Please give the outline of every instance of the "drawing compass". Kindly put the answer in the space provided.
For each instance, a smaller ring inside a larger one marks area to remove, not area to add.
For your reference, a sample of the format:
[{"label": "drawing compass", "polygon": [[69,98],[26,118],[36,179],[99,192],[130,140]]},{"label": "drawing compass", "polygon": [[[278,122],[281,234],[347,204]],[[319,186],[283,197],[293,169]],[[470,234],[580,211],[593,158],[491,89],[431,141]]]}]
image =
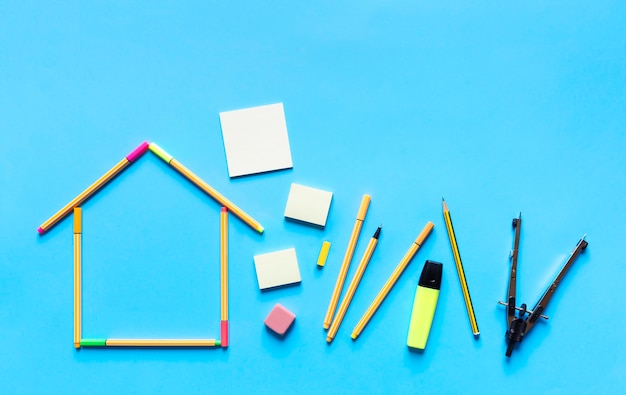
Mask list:
[{"label": "drawing compass", "polygon": [[510,255],[511,261],[510,277],[509,281],[507,302],[499,302],[499,304],[506,306],[506,315],[508,328],[506,332],[506,338],[507,344],[506,356],[510,357],[516,344],[521,342],[523,338],[533,327],[539,318],[548,319],[543,313],[561,281],[580,253],[588,246],[588,242],[584,240],[586,235],[583,235],[578,242],[554,280],[541,297],[532,310],[527,309],[527,305],[523,303],[518,307],[516,303],[516,290],[517,268],[522,218],[520,213],[519,217],[513,219],[512,225],[515,230],[515,235],[513,248]]}]

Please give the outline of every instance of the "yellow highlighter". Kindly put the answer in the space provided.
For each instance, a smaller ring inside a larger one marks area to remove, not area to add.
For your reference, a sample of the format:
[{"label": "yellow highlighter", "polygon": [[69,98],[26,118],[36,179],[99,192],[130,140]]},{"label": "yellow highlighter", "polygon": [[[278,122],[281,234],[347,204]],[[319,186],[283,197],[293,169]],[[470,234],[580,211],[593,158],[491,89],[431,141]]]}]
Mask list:
[{"label": "yellow highlighter", "polygon": [[425,349],[439,296],[443,267],[442,263],[427,260],[422,270],[415,296],[411,317],[408,335],[407,344],[410,348],[421,349]]}]

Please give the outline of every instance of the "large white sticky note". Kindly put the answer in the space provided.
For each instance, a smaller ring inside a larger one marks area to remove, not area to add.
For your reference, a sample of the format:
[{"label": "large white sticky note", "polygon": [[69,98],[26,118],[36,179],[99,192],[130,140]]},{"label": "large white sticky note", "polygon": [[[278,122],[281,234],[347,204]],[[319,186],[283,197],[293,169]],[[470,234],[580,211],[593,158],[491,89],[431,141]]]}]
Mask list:
[{"label": "large white sticky note", "polygon": [[284,214],[285,217],[291,219],[323,227],[325,226],[333,194],[330,192],[298,184],[292,182]]},{"label": "large white sticky note", "polygon": [[293,167],[283,104],[280,103],[219,113],[227,161],[229,176],[234,177],[265,172]]},{"label": "large white sticky note", "polygon": [[283,250],[254,256],[254,262],[259,288],[262,290],[301,282],[301,278],[297,260],[296,251],[294,247],[289,249]]}]

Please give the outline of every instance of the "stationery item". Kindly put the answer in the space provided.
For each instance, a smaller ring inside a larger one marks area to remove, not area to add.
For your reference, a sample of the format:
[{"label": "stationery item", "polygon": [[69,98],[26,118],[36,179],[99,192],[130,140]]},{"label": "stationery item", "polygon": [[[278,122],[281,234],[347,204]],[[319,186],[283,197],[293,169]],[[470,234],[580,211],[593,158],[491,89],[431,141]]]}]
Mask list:
[{"label": "stationery item", "polygon": [[[220,215],[221,247],[221,312],[220,327],[222,340],[208,339],[117,339],[95,338],[82,338],[82,235],[83,231],[82,220],[82,209],[78,204],[94,194],[104,183],[102,178],[91,187],[54,216],[54,221],[48,220],[40,229],[40,234],[62,218],[68,206],[74,213],[74,238],[73,242],[74,254],[74,290],[73,294],[74,314],[74,327],[73,342],[75,348],[86,347],[122,346],[135,347],[147,346],[152,347],[199,347],[228,346],[228,216],[227,209],[223,207]],[[123,162],[132,163],[149,148],[149,143],[144,143],[130,154],[120,163],[125,166]],[[168,154],[156,147],[156,154],[176,168],[176,162]]]},{"label": "stationery item", "polygon": [[234,177],[284,169],[293,168],[283,103],[274,104],[219,113],[229,175],[230,177]]},{"label": "stationery item", "polygon": [[37,230],[40,235],[44,234],[46,232],[59,222],[72,211],[74,208],[79,206],[133,162],[148,150],[148,142],[144,142],[119,162],[91,185],[77,196],[41,225]]},{"label": "stationery item", "polygon": [[332,199],[333,193],[294,183],[292,182],[284,214],[284,216],[288,219],[307,224],[323,227],[325,226]]},{"label": "stationery item", "polygon": [[221,346],[225,348],[228,346],[228,211],[226,207],[222,207],[220,214],[220,238],[221,242],[220,244],[221,278],[221,313],[220,334]]},{"label": "stationery item", "polygon": [[415,241],[412,244],[375,298],[353,330],[351,335],[352,339],[356,339],[361,333],[367,324],[373,316],[401,275],[433,229],[434,225],[433,223],[429,221],[422,230]]},{"label": "stationery item", "polygon": [[264,321],[264,324],[271,330],[275,333],[280,336],[284,336],[295,320],[295,314],[290,311],[282,305],[277,303],[268,315]]},{"label": "stationery item", "polygon": [[81,347],[220,347],[220,341],[213,339],[111,339],[95,338],[93,339],[81,339]]},{"label": "stationery item", "polygon": [[363,223],[365,219],[371,198],[369,195],[364,195],[362,199],[361,203],[351,235],[348,245],[340,270],[329,304],[324,320],[323,329],[328,329],[332,321],[347,274]]},{"label": "stationery item", "polygon": [[302,282],[301,279],[295,248],[291,248],[283,250],[254,256],[254,262],[259,288],[263,290]]},{"label": "stationery item", "polygon": [[450,215],[447,205],[444,199],[442,197],[443,213],[445,222],[458,274],[463,295],[472,331],[475,337],[479,336],[480,332],[477,323],[464,271],[457,243]]},{"label": "stationery item", "polygon": [[442,276],[442,263],[427,260],[423,268],[418,284],[415,295],[410,322],[407,341],[407,345],[412,348],[421,349],[425,349],[429,335],[438,300]]},{"label": "stationery item", "polygon": [[82,208],[78,207],[73,208],[74,224],[74,348],[80,348],[80,343],[82,328]]},{"label": "stationery item", "polygon": [[521,234],[522,217],[520,211],[519,217],[512,220],[512,225],[515,230],[514,243],[513,249],[511,250],[510,257],[511,263],[509,284],[508,285],[508,297],[507,302],[508,306],[507,311],[507,327],[511,328],[513,322],[516,318],[515,316],[517,303],[515,299],[516,293],[516,278],[518,258],[520,238]]},{"label": "stationery item", "polygon": [[341,324],[346,312],[359,284],[361,279],[377,245],[382,226],[382,225],[378,227],[370,241],[362,258],[357,268],[355,275],[351,281],[347,291],[337,313],[334,318],[327,335],[326,342],[331,343],[335,336]]},{"label": "stationery item", "polygon": [[149,143],[149,149],[190,181],[223,206],[227,207],[230,212],[239,218],[252,228],[262,234],[264,230],[263,226],[240,208],[226,198],[203,180],[180,163],[155,143]]},{"label": "stationery item", "polygon": [[320,268],[324,267],[328,256],[331,243],[327,241],[324,241],[318,257],[317,264]]},{"label": "stationery item", "polygon": [[81,273],[82,260],[81,255],[82,219],[82,209],[78,206],[74,211],[74,307],[75,311],[74,320],[74,344],[75,348],[84,347],[109,347],[113,346],[130,347],[227,347],[229,339],[228,330],[228,274],[227,253],[228,233],[227,210],[223,208],[220,214],[221,252],[221,294],[221,317],[220,324],[221,340],[209,339],[117,339],[95,338],[82,338],[81,321],[81,312],[82,308],[81,295],[82,290]]},{"label": "stationery item", "polygon": [[[521,342],[526,334],[532,329],[539,318],[549,319],[543,313],[561,281],[576,259],[587,247],[588,243],[585,239],[585,234],[578,242],[554,280],[547,289],[531,311],[524,302],[519,308],[516,304],[516,289],[517,267],[520,237],[522,221],[520,212],[519,217],[513,219],[512,225],[515,230],[514,247],[510,254],[511,262],[511,266],[508,290],[508,297],[507,302],[498,302],[507,307],[506,313],[508,328],[506,334],[507,347],[506,356],[510,357],[516,344]],[[516,310],[519,311],[517,318],[515,315]]]},{"label": "stationery item", "polygon": [[80,340],[80,346],[83,347],[105,347],[106,345],[106,339],[104,338],[86,338]]}]

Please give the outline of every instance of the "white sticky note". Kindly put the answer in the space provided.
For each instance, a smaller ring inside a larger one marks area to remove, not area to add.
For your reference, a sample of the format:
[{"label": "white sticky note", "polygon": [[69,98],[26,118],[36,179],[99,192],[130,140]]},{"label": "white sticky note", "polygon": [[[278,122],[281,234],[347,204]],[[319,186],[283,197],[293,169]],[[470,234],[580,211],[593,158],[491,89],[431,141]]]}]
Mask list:
[{"label": "white sticky note", "polygon": [[294,183],[292,182],[286,206],[284,216],[287,218],[323,227],[325,226],[332,199],[333,193],[326,191]]},{"label": "white sticky note", "polygon": [[283,103],[274,104],[219,113],[223,139],[226,153],[229,176],[234,177],[271,171],[289,168],[293,168]]},{"label": "white sticky note", "polygon": [[294,247],[289,249],[283,250],[254,256],[254,262],[259,288],[262,290],[301,282],[301,278],[297,260],[296,251]]}]

